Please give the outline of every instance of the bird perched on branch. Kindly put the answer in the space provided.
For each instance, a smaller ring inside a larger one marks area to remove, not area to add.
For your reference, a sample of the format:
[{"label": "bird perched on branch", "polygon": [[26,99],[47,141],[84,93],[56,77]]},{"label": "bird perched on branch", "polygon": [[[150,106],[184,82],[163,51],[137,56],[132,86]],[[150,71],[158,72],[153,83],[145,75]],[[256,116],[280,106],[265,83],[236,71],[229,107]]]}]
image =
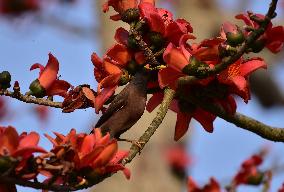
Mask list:
[{"label": "bird perched on branch", "polygon": [[132,127],[140,118],[143,114],[145,109],[147,97],[147,76],[143,70],[139,70],[134,76],[130,82],[114,99],[109,106],[105,112],[98,121],[95,126],[96,128],[100,127],[103,134],[110,133],[110,136],[119,139],[120,135]]}]

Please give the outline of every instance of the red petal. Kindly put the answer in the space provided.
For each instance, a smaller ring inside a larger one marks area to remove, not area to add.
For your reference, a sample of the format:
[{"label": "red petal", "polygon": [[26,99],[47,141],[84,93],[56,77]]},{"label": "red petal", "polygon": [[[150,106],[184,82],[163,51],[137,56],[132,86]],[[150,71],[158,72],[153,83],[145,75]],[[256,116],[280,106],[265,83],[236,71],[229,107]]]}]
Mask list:
[{"label": "red petal", "polygon": [[46,153],[47,151],[40,147],[36,146],[27,146],[29,147],[21,148],[15,151],[12,155],[14,157],[23,157],[24,159],[28,158],[34,153]]},{"label": "red petal", "polygon": [[96,68],[101,69],[103,65],[103,62],[98,56],[95,52],[91,55],[91,60],[93,64]]},{"label": "red petal", "polygon": [[31,70],[33,70],[39,68],[40,69],[39,76],[41,75],[44,69],[44,66],[38,63],[36,63],[32,65],[30,69]]},{"label": "red petal", "polygon": [[99,94],[101,93],[101,89],[104,88],[113,87],[118,85],[118,81],[119,81],[122,74],[123,73],[118,73],[116,74],[112,74],[106,77],[98,84],[97,93]]},{"label": "red petal", "polygon": [[26,136],[22,139],[20,140],[18,148],[22,148],[32,146],[37,146],[37,145],[39,141],[39,136],[36,132],[32,132]]},{"label": "red petal", "polygon": [[117,62],[117,64],[121,67],[125,67],[127,63],[131,60],[131,55],[129,51],[127,50],[126,46],[120,44],[116,44],[108,50],[106,54],[109,57],[113,60]]},{"label": "red petal", "polygon": [[164,22],[162,18],[159,14],[157,10],[152,3],[147,3],[147,2],[145,3],[140,3],[139,6],[140,13],[142,17],[146,19],[150,27],[151,31],[160,32],[158,33],[164,34],[165,32],[165,26]]},{"label": "red petal", "polygon": [[198,186],[191,176],[189,178],[188,176],[187,184],[187,188],[188,192],[192,192],[199,191],[200,190]]},{"label": "red petal", "polygon": [[247,76],[249,75],[256,70],[260,68],[264,68],[265,69],[267,68],[267,64],[265,62],[262,58],[252,58],[242,63],[239,70],[240,70],[241,77],[242,76]]},{"label": "red petal", "polygon": [[51,86],[46,90],[47,95],[49,96],[58,95],[64,97],[66,97],[67,92],[71,85],[67,82],[63,80],[55,80]]},{"label": "red petal", "polygon": [[128,42],[129,32],[125,29],[121,27],[117,29],[114,37],[117,42],[126,46],[128,45]]},{"label": "red petal", "polygon": [[82,142],[80,151],[83,156],[84,156],[92,151],[95,143],[95,139],[93,135],[86,135],[88,136],[84,137],[83,144]]},{"label": "red petal", "polygon": [[159,87],[163,89],[164,87],[169,86],[170,88],[175,90],[177,87],[177,82],[178,78],[183,76],[185,75],[169,67],[168,67],[160,70],[159,69],[158,77]]},{"label": "red petal", "polygon": [[181,50],[178,49],[171,43],[170,42],[166,49],[163,56],[164,61],[166,62],[169,67],[171,67],[177,71],[182,71],[183,68],[188,64],[189,64],[189,60],[186,59],[186,58],[181,51]]},{"label": "red petal", "polygon": [[162,93],[155,93],[148,101],[147,103],[146,110],[150,113],[162,102],[164,94]]},{"label": "red petal", "polygon": [[96,113],[98,113],[101,109],[103,105],[109,98],[110,97],[113,95],[117,86],[113,86],[115,87],[108,87],[103,89],[100,94],[96,97],[95,104]]},{"label": "red petal", "polygon": [[175,130],[174,140],[177,141],[186,133],[189,127],[189,124],[191,120],[192,116],[189,114],[180,112],[178,113],[177,114],[177,119],[176,123]]},{"label": "red petal", "polygon": [[116,164],[120,162],[120,161],[128,156],[129,152],[130,151],[124,151],[120,150],[122,151],[118,151],[112,159],[111,158],[110,164]]},{"label": "red petal", "polygon": [[212,133],[213,131],[213,122],[216,118],[216,116],[211,114],[212,113],[210,113],[199,108],[197,108],[195,112],[193,117],[201,124],[206,131]]},{"label": "red petal", "polygon": [[97,157],[93,163],[93,166],[91,167],[95,168],[103,166],[107,164],[115,155],[118,149],[118,145],[116,140],[113,140],[109,145],[105,147],[98,157]]},{"label": "red petal", "polygon": [[104,147],[100,146],[98,147],[97,147],[91,151],[91,152],[87,154],[80,160],[80,164],[79,168],[90,166],[91,166],[91,165],[95,159],[99,156],[104,149]]},{"label": "red petal", "polygon": [[7,149],[10,154],[14,152],[18,146],[19,144],[19,136],[17,132],[14,127],[9,126],[7,129],[6,127],[4,131],[0,136],[0,154],[2,155],[6,154],[4,153]]},{"label": "red petal", "polygon": [[95,100],[96,98],[93,92],[90,88],[86,87],[84,87],[83,86],[82,91],[87,98],[91,101],[94,103],[92,104],[95,104]]},{"label": "red petal", "polygon": [[39,78],[38,79],[40,83],[40,85],[46,89],[47,90],[53,83],[57,78],[57,76],[59,69],[59,64],[57,59],[50,53],[49,54],[49,59],[47,64],[41,74]]}]

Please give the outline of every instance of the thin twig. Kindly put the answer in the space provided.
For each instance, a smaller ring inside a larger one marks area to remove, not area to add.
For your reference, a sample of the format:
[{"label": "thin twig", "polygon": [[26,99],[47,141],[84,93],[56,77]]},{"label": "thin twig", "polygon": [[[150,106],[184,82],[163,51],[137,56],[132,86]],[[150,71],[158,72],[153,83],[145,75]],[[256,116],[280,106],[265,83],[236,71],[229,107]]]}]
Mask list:
[{"label": "thin twig", "polygon": [[13,92],[8,90],[0,90],[0,96],[6,96],[11,97],[23,102],[27,103],[31,103],[41,105],[57,108],[62,108],[62,103],[60,102],[54,102],[50,100],[41,98],[36,98],[32,96],[26,95],[24,95],[18,92],[16,93]]}]

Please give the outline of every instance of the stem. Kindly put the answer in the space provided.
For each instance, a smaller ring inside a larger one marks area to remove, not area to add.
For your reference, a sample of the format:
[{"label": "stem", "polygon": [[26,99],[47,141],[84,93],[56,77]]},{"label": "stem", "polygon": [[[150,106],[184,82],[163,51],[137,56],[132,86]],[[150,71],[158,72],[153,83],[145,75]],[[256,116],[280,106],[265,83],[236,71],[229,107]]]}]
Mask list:
[{"label": "stem", "polygon": [[122,163],[124,165],[131,162],[136,155],[142,150],[151,137],[155,132],[162,122],[167,112],[171,102],[173,100],[175,93],[175,91],[170,89],[165,89],[164,93],[164,97],[162,102],[160,106],[156,116],[152,121],[150,125],[141,137],[139,138],[138,142],[141,143],[141,147],[140,149],[137,145],[133,144],[130,149],[130,153],[129,153],[128,157],[123,160]]},{"label": "stem", "polygon": [[62,103],[60,102],[54,102],[47,99],[40,98],[36,98],[32,96],[26,95],[24,95],[18,92],[12,92],[8,90],[0,90],[0,96],[6,96],[17,99],[18,100],[27,103],[31,103],[41,105],[57,108],[62,108]]}]

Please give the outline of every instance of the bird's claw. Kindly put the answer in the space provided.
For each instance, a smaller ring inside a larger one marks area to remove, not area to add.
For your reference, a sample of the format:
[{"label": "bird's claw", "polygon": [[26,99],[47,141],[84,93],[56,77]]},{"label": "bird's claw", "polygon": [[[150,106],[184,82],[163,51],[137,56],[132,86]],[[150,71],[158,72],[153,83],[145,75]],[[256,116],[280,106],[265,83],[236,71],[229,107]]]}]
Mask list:
[{"label": "bird's claw", "polygon": [[141,153],[141,151],[143,147],[141,146],[143,145],[147,142],[142,141],[138,141],[129,139],[123,139],[119,138],[118,141],[122,141],[129,142],[136,146],[137,147],[139,151],[139,156]]}]

